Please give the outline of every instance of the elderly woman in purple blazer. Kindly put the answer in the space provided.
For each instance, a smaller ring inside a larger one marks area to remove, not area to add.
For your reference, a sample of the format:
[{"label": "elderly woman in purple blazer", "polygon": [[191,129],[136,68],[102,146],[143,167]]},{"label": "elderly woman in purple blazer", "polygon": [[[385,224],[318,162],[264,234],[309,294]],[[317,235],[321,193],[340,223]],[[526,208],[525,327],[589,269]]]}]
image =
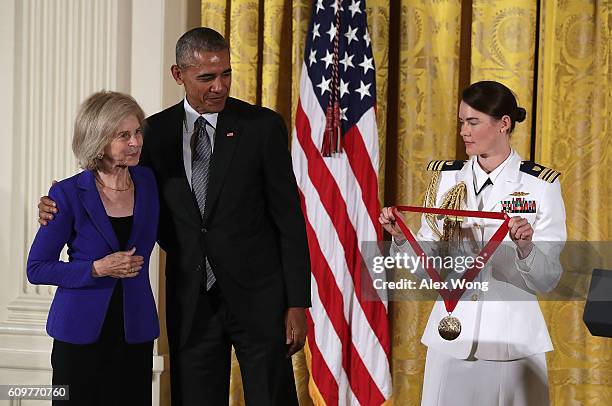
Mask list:
[{"label": "elderly woman in purple blazer", "polygon": [[[55,219],[39,229],[30,251],[27,266],[28,280],[34,284],[54,285],[58,287],[48,316],[47,333],[54,338],[51,359],[54,385],[69,385],[70,401],[57,404],[94,405],[151,405],[152,359],[153,340],[159,335],[159,324],[148,273],[149,258],[156,239],[159,206],[157,189],[153,173],[147,168],[137,166],[143,141],[142,128],[145,113],[130,96],[115,92],[104,92],[92,94],[82,105],[76,119],[72,146],[83,172],[54,184],[48,194],[57,204]],[[68,263],[58,259],[64,245],[68,246]]]}]

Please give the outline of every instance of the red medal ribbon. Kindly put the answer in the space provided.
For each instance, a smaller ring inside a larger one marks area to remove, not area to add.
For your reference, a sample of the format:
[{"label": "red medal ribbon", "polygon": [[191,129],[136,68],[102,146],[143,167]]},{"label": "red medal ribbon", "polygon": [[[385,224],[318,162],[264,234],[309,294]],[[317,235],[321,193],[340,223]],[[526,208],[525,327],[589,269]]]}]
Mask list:
[{"label": "red medal ribbon", "polygon": [[404,235],[416,254],[423,259],[423,263],[427,272],[432,280],[439,283],[442,282],[440,276],[427,260],[427,256],[410,230],[399,216],[399,212],[411,212],[428,213],[459,217],[485,218],[503,220],[502,224],[483,248],[478,255],[483,259],[479,264],[476,262],[465,271],[461,279],[465,282],[460,286],[464,287],[451,290],[444,288],[438,290],[445,303],[446,310],[450,313],[455,309],[461,297],[465,291],[467,283],[473,281],[478,274],[504,239],[508,231],[508,225],[510,218],[507,214],[499,212],[487,212],[464,210],[459,210],[432,208],[427,208],[412,206],[394,206],[392,211],[397,222]]}]

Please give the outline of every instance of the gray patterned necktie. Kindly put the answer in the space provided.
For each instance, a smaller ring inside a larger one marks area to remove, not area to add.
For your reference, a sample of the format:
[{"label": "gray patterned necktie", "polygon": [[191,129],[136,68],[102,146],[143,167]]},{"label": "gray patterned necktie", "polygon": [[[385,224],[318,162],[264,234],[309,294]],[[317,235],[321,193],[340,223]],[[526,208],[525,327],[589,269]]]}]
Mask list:
[{"label": "gray patterned necktie", "polygon": [[[209,173],[212,150],[210,139],[206,128],[209,123],[201,116],[195,121],[194,132],[195,139],[192,156],[192,165],[191,184],[202,218],[204,218],[209,177]],[[206,271],[206,291],[210,290],[216,280],[209,262],[206,257],[203,265],[202,263],[199,268],[205,267]]]}]

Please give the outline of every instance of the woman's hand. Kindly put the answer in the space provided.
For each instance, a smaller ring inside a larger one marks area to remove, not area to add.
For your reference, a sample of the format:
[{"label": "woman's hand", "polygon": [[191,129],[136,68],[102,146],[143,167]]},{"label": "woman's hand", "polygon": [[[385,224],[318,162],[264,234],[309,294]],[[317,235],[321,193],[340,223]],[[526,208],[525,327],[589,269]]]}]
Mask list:
[{"label": "woman's hand", "polygon": [[94,260],[92,273],[94,277],[101,277],[108,276],[116,278],[131,278],[137,276],[144,263],[144,258],[141,256],[134,255],[136,249],[135,247],[128,251],[121,251],[110,254],[99,260],[95,261]]},{"label": "woman's hand", "polygon": [[524,259],[530,254],[533,247],[532,239],[534,230],[531,225],[526,219],[519,216],[511,218],[508,224],[509,229],[508,233],[513,242],[517,245],[517,250],[519,255],[519,259]]},{"label": "woman's hand", "polygon": [[[384,207],[381,212],[379,216],[379,222],[387,232],[389,232],[397,243],[402,243],[406,239],[397,223],[392,211],[392,207]],[[400,218],[404,221],[403,217]],[[398,215],[401,216],[401,214]]]}]

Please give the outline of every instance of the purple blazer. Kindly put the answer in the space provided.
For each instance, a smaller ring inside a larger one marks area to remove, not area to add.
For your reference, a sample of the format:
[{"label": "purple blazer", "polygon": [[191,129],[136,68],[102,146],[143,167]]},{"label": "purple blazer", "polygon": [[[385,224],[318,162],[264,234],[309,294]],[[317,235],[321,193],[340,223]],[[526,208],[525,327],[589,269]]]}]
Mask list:
[{"label": "purple blazer", "polygon": [[[100,334],[112,293],[118,279],[110,277],[93,278],[92,273],[93,262],[121,249],[96,187],[93,171],[86,170],[52,186],[48,194],[57,204],[58,212],[48,225],[40,227],[32,245],[27,262],[27,278],[32,283],[58,286],[47,320],[47,331],[49,335],[59,340],[75,344],[86,344],[96,342]],[[144,266],[137,277],[123,279],[123,294],[125,336],[127,343],[140,343],[150,341],[159,336],[159,324],[155,303],[150,284],[148,269],[150,256],[156,240],[159,210],[158,192],[153,172],[145,167],[136,166],[129,169],[135,188],[134,218],[128,247],[136,247],[136,255],[144,256]],[[68,246],[69,262],[58,260],[64,245]]]}]

